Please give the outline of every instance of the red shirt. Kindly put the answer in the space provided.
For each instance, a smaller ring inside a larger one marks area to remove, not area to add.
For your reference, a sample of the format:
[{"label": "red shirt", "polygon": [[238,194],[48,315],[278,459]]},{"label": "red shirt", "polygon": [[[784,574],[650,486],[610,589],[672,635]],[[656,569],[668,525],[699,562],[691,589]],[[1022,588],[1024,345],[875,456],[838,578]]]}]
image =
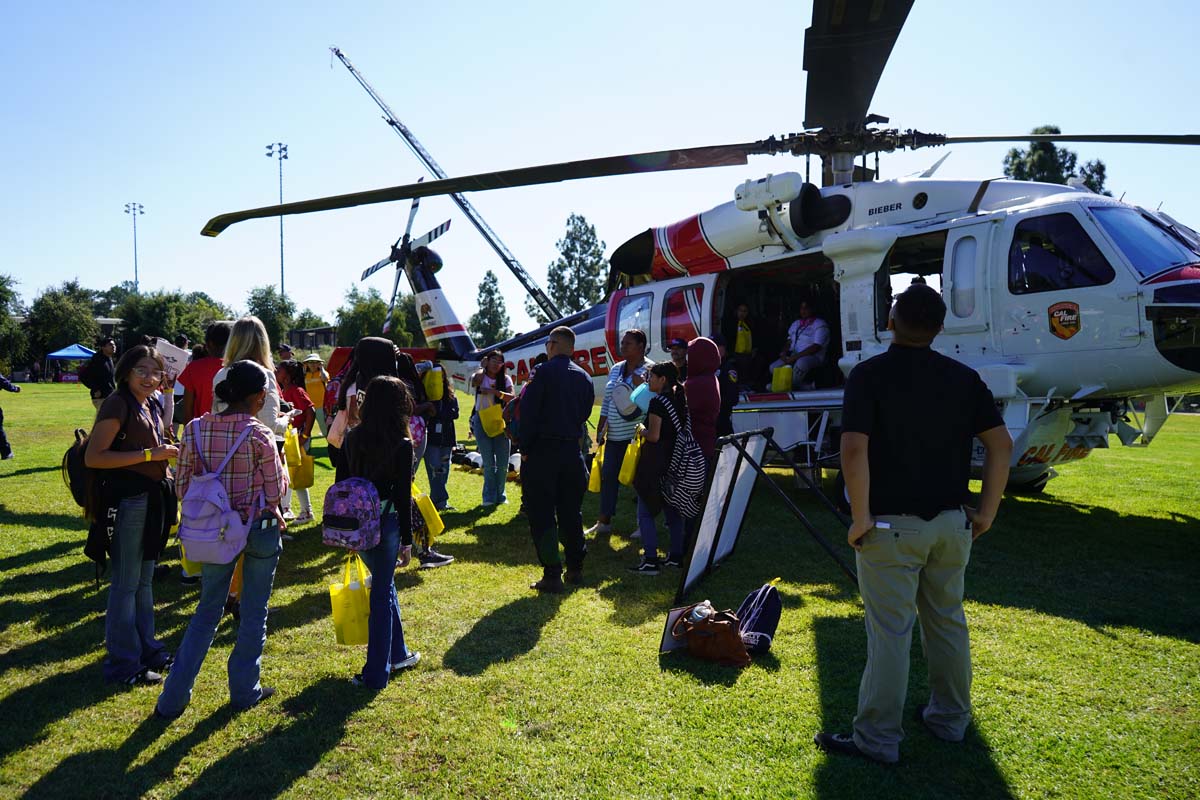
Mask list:
[{"label": "red shirt", "polygon": [[178,381],[186,390],[191,390],[194,399],[192,411],[192,418],[197,418],[211,411],[213,404],[213,379],[223,366],[223,360],[218,357],[208,356],[191,361],[179,376]]},{"label": "red shirt", "polygon": [[[314,404],[304,389],[298,386],[290,386],[281,392],[282,399],[291,404],[294,408],[303,412],[314,408]],[[304,415],[300,414],[292,418],[291,424],[298,430],[303,431],[303,421]]]}]

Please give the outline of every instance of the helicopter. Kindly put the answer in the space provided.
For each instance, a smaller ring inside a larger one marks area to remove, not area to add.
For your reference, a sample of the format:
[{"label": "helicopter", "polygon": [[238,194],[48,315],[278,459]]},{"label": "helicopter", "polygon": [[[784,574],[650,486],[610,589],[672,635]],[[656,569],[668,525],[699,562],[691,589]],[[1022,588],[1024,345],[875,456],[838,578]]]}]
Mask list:
[{"label": "helicopter", "polygon": [[636,327],[648,333],[650,359],[667,358],[667,342],[728,331],[737,304],[748,305],[761,350],[769,354],[804,298],[832,331],[825,361],[789,392],[747,385],[733,414],[735,431],[772,427],[781,446],[803,450],[806,465],[836,466],[842,383],[856,364],[886,350],[892,340],[887,324],[892,296],[906,281],[923,280],[941,291],[948,308],[946,323],[933,348],[976,369],[995,396],[1015,444],[1009,485],[1039,492],[1059,467],[1108,446],[1113,433],[1124,446],[1146,446],[1170,416],[1167,397],[1200,389],[1200,234],[1168,216],[1073,186],[1000,179],[940,180],[936,165],[917,175],[877,181],[866,156],[948,144],[1003,141],[1200,144],[1198,135],[1070,135],[955,136],[885,127],[889,119],[867,112],[876,87],[913,1],[816,0],[804,41],[804,68],[808,73],[803,131],[745,143],[641,153],[492,172],[253,209],[214,217],[201,232],[212,237],[239,221],[422,197],[614,175],[747,164],[748,155],[787,154],[821,159],[820,187],[799,172],[774,173],[736,186],[733,199],[674,223],[640,232],[613,250],[607,301],[506,341],[477,348],[436,282],[441,260],[427,255],[399,260],[413,290],[422,328],[458,388],[463,389],[485,350],[503,350],[518,384],[525,380],[552,327],[565,324],[576,330],[575,360],[601,388],[617,355],[620,332]]}]

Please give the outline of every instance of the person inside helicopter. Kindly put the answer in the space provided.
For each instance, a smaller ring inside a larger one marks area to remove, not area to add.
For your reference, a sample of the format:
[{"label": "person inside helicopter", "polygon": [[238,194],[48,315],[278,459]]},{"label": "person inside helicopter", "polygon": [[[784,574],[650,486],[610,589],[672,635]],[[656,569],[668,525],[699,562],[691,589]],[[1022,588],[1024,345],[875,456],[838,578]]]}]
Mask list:
[{"label": "person inside helicopter", "polygon": [[788,327],[786,343],[780,353],[780,357],[770,365],[771,371],[783,366],[790,366],[792,370],[792,387],[796,388],[803,384],[806,376],[812,371],[824,363],[830,339],[829,324],[815,314],[812,301],[806,298],[800,301],[798,312],[800,316]]}]

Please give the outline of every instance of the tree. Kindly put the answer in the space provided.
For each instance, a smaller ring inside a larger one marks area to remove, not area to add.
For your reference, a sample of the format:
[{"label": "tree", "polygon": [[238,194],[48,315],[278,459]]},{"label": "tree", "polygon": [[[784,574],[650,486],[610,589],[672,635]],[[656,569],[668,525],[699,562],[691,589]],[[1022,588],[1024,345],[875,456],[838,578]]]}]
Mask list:
[{"label": "tree", "polygon": [[266,329],[273,350],[284,341],[286,333],[292,329],[296,308],[292,301],[278,292],[272,285],[252,288],[247,296],[247,306],[248,314],[258,317]]},{"label": "tree", "polygon": [[[368,336],[385,336],[381,331],[387,314],[387,304],[382,298],[378,290],[373,287],[364,293],[356,286],[352,286],[345,295],[345,304],[337,310],[338,344],[344,346],[353,346],[362,338]],[[394,324],[386,337],[402,348],[411,346],[412,335],[399,324]]]},{"label": "tree", "polygon": [[[1104,163],[1098,159],[1087,162],[1078,169],[1078,154],[1065,148],[1058,148],[1051,142],[1030,142],[1029,150],[1010,149],[1004,160],[1004,174],[1013,179],[1065,184],[1072,178],[1080,178],[1087,187],[1098,194],[1111,195],[1105,188],[1106,169]],[[1057,126],[1049,125],[1032,129],[1031,134],[1057,134],[1062,133]]]},{"label": "tree", "polygon": [[34,356],[40,361],[46,354],[75,343],[91,347],[95,345],[99,335],[99,329],[92,312],[92,293],[79,285],[77,281],[68,281],[58,288],[48,288],[35,299],[29,309],[26,321],[29,340]]},{"label": "tree", "polygon": [[329,325],[320,315],[310,309],[306,308],[293,320],[292,327],[293,330],[304,330],[313,328],[326,327]]},{"label": "tree", "polygon": [[125,281],[102,292],[95,292],[92,305],[95,316],[100,317],[111,317],[115,315],[129,297],[136,294],[135,285],[133,281]]},{"label": "tree", "polygon": [[477,298],[478,311],[470,317],[468,327],[472,336],[481,347],[505,340],[510,337],[509,320],[504,301],[499,289],[497,276],[489,269],[479,287]]},{"label": "tree", "polygon": [[212,321],[231,318],[232,310],[202,292],[193,292],[185,294],[177,290],[170,292],[160,291],[147,294],[128,294],[121,305],[113,310],[122,320],[127,344],[134,343],[143,336],[162,337],[172,341],[178,334],[185,334],[193,342],[203,342],[205,329]]},{"label": "tree", "polygon": [[[610,266],[604,256],[605,243],[598,240],[594,226],[590,225],[582,215],[571,213],[568,218],[566,235],[555,244],[561,255],[548,269],[548,294],[563,314],[571,314],[585,309],[602,301]],[[526,298],[525,308],[529,315],[543,324],[550,321],[531,298]]]},{"label": "tree", "polygon": [[13,276],[0,274],[0,374],[8,374],[16,367],[24,363],[28,354],[28,340],[25,330],[11,317],[21,314],[22,309],[19,296],[15,289],[17,282]]}]

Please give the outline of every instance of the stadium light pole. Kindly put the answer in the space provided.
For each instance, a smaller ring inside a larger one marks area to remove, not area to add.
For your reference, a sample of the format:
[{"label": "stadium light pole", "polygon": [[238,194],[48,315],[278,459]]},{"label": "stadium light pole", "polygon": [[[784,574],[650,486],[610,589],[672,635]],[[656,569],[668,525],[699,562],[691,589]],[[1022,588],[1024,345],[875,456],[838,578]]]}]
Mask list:
[{"label": "stadium light pole", "polygon": [[135,294],[139,292],[138,264],[137,253],[137,226],[136,224],[137,216],[144,213],[144,207],[139,203],[131,202],[124,205],[124,211],[132,216],[133,226],[133,248],[134,260],[135,282]]},{"label": "stadium light pole", "polygon": [[[282,176],[282,160],[288,159],[288,145],[278,142],[267,145],[265,154],[268,158],[277,157],[279,165],[279,204],[283,205]],[[281,299],[284,295],[284,248],[283,225],[283,214],[279,216],[280,238],[280,291]]]}]

